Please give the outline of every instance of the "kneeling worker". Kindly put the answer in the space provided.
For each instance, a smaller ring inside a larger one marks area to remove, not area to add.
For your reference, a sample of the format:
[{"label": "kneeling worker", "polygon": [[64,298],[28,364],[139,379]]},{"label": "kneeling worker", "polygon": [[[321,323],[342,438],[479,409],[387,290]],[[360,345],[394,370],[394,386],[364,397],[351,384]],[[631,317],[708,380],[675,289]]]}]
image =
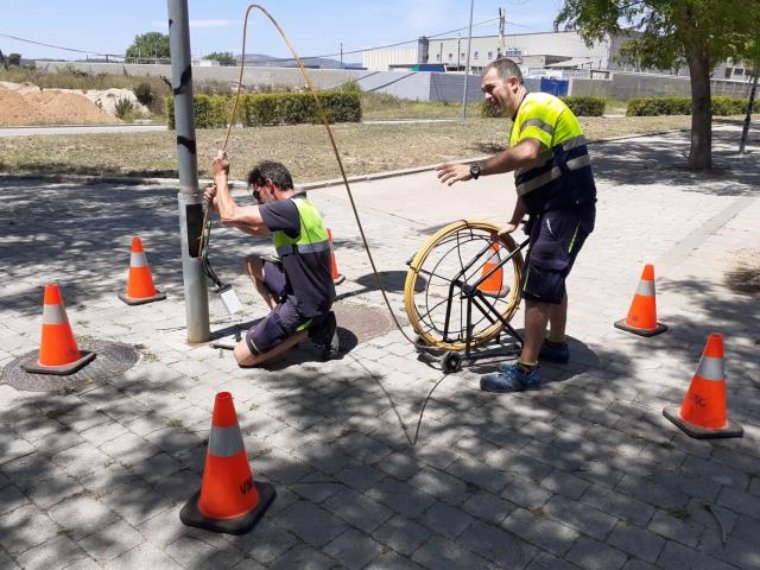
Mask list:
[{"label": "kneeling worker", "polygon": [[229,163],[225,154],[220,150],[212,163],[214,185],[206,190],[204,198],[206,205],[219,212],[222,223],[235,227],[245,233],[258,236],[273,234],[273,242],[280,262],[264,261],[257,257],[258,263],[251,263],[251,257],[247,258],[257,289],[272,310],[266,318],[252,327],[234,349],[234,356],[241,367],[257,366],[277,357],[311,336],[312,340],[323,348],[322,357],[327,358],[334,357],[338,350],[335,314],[330,310],[336,294],[331,274],[330,248],[327,233],[317,208],[304,197],[296,196],[291,175],[281,163],[267,161],[261,162],[248,174],[248,184],[259,205],[238,206],[230,194],[228,182]]}]

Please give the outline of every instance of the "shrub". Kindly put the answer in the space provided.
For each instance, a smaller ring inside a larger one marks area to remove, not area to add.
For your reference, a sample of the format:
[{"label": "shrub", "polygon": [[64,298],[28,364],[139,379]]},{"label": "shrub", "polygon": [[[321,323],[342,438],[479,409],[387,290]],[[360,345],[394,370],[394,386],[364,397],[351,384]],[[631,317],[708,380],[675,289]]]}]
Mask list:
[{"label": "shrub", "polygon": [[142,82],[133,88],[133,91],[139,103],[148,107],[152,105],[155,99],[155,95],[149,83]]},{"label": "shrub", "polygon": [[[603,115],[606,102],[604,98],[585,96],[579,96],[575,97],[560,97],[573,112],[577,116],[601,116]],[[481,104],[481,118],[497,118],[501,115],[491,105],[484,100]]]},{"label": "shrub", "polygon": [[[660,97],[656,98],[647,98],[631,99],[628,103],[626,115],[631,116],[685,115],[690,115],[692,100],[687,97]],[[748,101],[743,99],[720,96],[712,97],[712,112],[714,116],[740,115],[745,113]],[[760,112],[760,101],[756,101],[752,112]]]},{"label": "shrub", "polygon": [[[321,122],[312,93],[261,93],[259,94],[246,94],[241,97],[235,122],[240,121],[245,126],[262,126]],[[194,95],[195,124],[197,128],[210,128],[227,126],[234,102],[234,97],[215,95]],[[317,94],[328,118],[328,122],[357,122],[361,120],[361,104],[360,94],[356,92],[322,91]],[[166,103],[167,122],[170,128],[174,128],[173,98],[167,98]]]},{"label": "shrub", "polygon": [[717,116],[740,115],[746,112],[747,104],[748,102],[740,99],[723,96],[717,96],[712,98],[712,113]]},{"label": "shrub", "polygon": [[561,98],[576,116],[602,116],[604,112],[606,102],[604,98],[587,96],[572,96]]},{"label": "shrub", "polygon": [[115,107],[115,112],[117,117],[121,119],[127,119],[134,114],[135,107],[131,100],[127,98],[121,98],[116,102]]}]

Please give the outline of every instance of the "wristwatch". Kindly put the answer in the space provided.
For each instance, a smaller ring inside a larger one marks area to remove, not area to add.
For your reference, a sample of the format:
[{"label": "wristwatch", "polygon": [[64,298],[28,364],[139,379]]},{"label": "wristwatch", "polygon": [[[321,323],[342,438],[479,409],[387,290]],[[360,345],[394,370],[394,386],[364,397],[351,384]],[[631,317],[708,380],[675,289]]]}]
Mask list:
[{"label": "wristwatch", "polygon": [[471,163],[469,171],[471,176],[473,180],[477,180],[479,177],[481,173],[481,168],[479,164],[480,163]]}]

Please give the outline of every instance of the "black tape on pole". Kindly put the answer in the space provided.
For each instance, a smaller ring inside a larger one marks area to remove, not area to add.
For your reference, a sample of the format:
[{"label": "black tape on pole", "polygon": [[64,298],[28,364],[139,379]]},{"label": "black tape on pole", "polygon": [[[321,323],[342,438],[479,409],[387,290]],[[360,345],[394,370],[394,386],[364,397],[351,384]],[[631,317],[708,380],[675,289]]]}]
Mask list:
[{"label": "black tape on pole", "polygon": [[199,257],[201,253],[200,249],[202,242],[200,238],[203,230],[203,209],[201,204],[196,204],[192,205],[186,205],[187,234],[188,252],[189,256],[193,258]]}]

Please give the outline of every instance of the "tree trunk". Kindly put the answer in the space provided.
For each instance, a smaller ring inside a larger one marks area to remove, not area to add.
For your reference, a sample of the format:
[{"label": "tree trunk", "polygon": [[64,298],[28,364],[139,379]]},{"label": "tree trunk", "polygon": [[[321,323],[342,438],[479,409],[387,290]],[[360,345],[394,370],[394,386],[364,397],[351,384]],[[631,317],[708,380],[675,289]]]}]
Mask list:
[{"label": "tree trunk", "polygon": [[692,49],[686,54],[691,77],[692,109],[691,132],[691,145],[688,163],[690,169],[697,170],[706,170],[712,168],[711,152],[712,134],[711,129],[712,117],[709,56],[706,49]]},{"label": "tree trunk", "polygon": [[749,129],[751,120],[751,116],[754,105],[758,82],[758,76],[760,73],[760,62],[756,62],[753,67],[753,82],[748,103],[740,144],[739,153],[742,154],[745,152],[746,143],[748,139]]}]

